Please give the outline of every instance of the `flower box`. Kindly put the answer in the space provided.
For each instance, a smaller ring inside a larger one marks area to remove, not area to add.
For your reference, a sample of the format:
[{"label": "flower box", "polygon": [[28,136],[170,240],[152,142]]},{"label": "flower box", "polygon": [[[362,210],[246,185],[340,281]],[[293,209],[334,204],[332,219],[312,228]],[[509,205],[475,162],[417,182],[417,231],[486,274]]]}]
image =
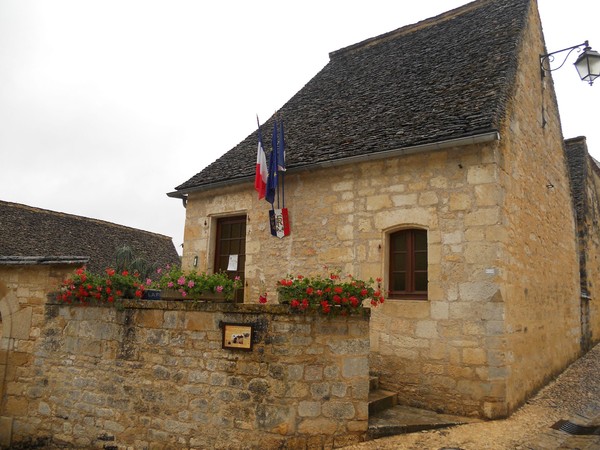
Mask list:
[{"label": "flower box", "polygon": [[160,292],[161,299],[166,300],[182,300],[187,298],[187,296],[184,296],[180,291],[173,289],[162,289]]},{"label": "flower box", "polygon": [[143,294],[142,299],[151,300],[161,300],[161,292],[160,290],[152,289],[146,289]]},{"label": "flower box", "polygon": [[168,300],[190,300],[197,301],[216,302],[216,303],[229,301],[224,293],[203,292],[199,294],[195,295],[183,295],[179,290],[171,289],[164,289],[160,291],[161,299]]}]

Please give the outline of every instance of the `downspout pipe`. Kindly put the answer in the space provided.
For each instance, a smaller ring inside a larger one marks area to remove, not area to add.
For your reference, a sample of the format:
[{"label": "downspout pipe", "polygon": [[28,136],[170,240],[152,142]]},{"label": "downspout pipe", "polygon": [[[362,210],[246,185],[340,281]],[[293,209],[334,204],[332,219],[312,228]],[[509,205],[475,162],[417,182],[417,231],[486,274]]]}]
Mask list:
[{"label": "downspout pipe", "polygon": [[[335,167],[350,164],[354,164],[368,161],[372,161],[412,154],[421,153],[453,147],[459,147],[469,145],[487,143],[500,140],[500,135],[498,131],[492,131],[472,136],[446,140],[427,144],[419,145],[349,157],[303,165],[302,166],[288,169],[286,173],[294,173],[311,170]],[[227,180],[189,188],[167,193],[169,197],[182,199],[186,205],[187,195],[194,192],[198,192],[230,186],[247,182],[254,180],[254,175]]]}]

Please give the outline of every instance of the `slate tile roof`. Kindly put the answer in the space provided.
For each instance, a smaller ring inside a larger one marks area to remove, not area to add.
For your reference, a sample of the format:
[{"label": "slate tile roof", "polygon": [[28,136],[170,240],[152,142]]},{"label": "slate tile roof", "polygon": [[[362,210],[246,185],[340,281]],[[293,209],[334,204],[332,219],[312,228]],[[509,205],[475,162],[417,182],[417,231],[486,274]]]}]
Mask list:
[{"label": "slate tile roof", "polygon": [[[530,0],[479,0],[436,17],[402,28],[331,53],[328,64],[279,110],[285,124],[287,166],[291,168],[476,135],[499,130],[516,73],[518,50],[530,7]],[[254,129],[246,139],[190,179],[175,188],[180,191],[254,176],[256,158],[257,135]],[[263,125],[263,141],[269,154],[272,118]]]},{"label": "slate tile roof", "polygon": [[21,204],[0,201],[0,257],[4,262],[45,261],[77,260],[85,257],[90,258],[87,267],[94,272],[99,272],[114,264],[115,250],[125,245],[129,246],[137,256],[145,258],[150,263],[157,262],[161,265],[170,264],[179,264],[179,257],[170,237],[99,220],[32,207]]}]

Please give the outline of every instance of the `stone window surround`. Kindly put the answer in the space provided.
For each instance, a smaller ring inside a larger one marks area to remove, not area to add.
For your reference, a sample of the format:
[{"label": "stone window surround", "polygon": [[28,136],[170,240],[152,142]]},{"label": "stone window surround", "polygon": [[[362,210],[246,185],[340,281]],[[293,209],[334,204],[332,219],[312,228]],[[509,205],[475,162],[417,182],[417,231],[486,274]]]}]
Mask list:
[{"label": "stone window surround", "polygon": [[[430,262],[429,258],[430,252],[430,245],[431,241],[429,228],[425,225],[421,224],[414,224],[402,224],[383,230],[384,250],[385,248],[384,257],[384,265],[382,273],[389,274],[390,264],[390,256],[391,244],[390,239],[391,235],[399,231],[413,229],[423,230],[427,231],[428,262],[428,273],[431,271],[429,270]],[[404,297],[387,297],[386,300],[395,301],[428,301],[428,298],[413,298],[409,296]],[[390,283],[389,276],[385,276],[385,291],[390,292]]]}]

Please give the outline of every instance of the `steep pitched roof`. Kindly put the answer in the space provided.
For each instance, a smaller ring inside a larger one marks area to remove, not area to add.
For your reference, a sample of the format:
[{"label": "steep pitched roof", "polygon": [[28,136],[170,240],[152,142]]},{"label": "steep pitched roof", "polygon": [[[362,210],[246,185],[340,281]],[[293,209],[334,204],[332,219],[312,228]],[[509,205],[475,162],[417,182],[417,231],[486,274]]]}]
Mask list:
[{"label": "steep pitched roof", "polygon": [[145,258],[150,263],[156,262],[161,265],[179,263],[179,257],[171,238],[162,235],[94,219],[36,208],[20,204],[0,201],[0,257],[6,262],[31,261],[43,261],[80,260],[84,257],[90,258],[87,266],[91,271],[99,272],[114,264],[115,253],[118,248],[127,245],[132,249],[135,255]]},{"label": "steep pitched roof", "polygon": [[[329,63],[279,110],[285,124],[287,166],[291,168],[477,135],[498,130],[516,73],[519,43],[526,23],[531,0],[479,0],[436,17],[402,28],[331,53]],[[187,181],[174,189],[179,191],[208,186],[219,182],[241,180],[254,176],[257,138],[255,130],[238,145]],[[269,135],[273,126],[273,117],[263,127],[264,136]]]}]

